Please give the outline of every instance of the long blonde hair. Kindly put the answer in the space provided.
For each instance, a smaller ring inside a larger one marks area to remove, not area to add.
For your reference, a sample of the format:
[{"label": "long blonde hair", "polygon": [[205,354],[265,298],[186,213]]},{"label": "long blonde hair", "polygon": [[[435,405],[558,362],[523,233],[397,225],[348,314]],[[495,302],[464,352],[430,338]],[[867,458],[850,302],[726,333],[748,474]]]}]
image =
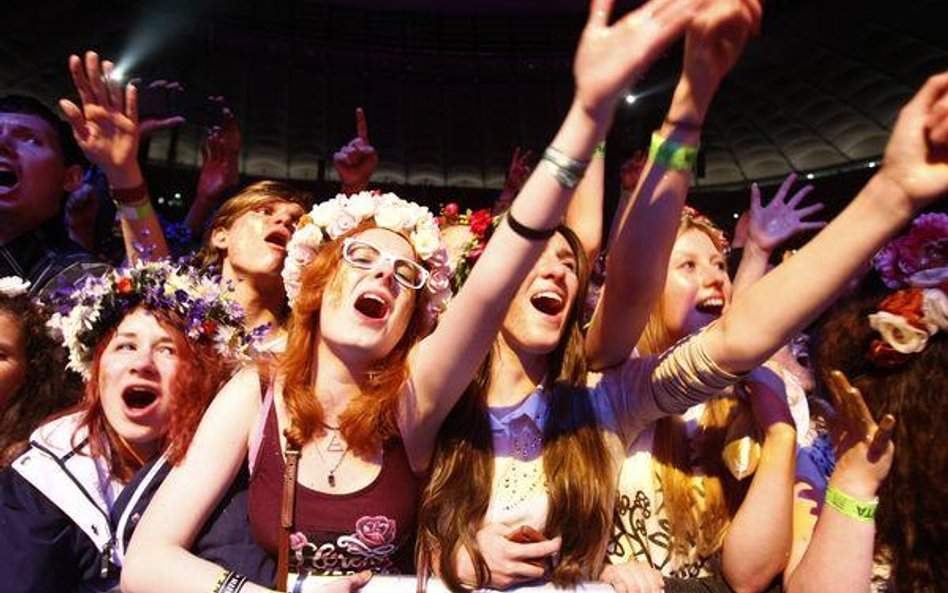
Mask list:
[{"label": "long blonde hair", "polygon": [[[711,556],[720,549],[732,518],[747,489],[731,475],[720,459],[727,428],[746,405],[733,398],[720,397],[708,401],[698,424],[695,447],[698,451],[698,467],[704,475],[700,477],[694,475],[691,450],[684,419],[680,416],[668,416],[656,422],[652,450],[653,474],[659,477],[664,509],[670,532],[669,548],[674,556],[687,558],[693,548],[701,558]],[[660,354],[684,336],[673,336],[664,322],[664,302],[661,298],[650,317],[636,349],[643,355]],[[708,218],[687,207],[679,223],[678,236],[692,229],[705,233],[720,252],[726,253],[728,247],[724,233]]]},{"label": "long blonde hair", "polygon": [[[543,435],[543,464],[549,496],[546,537],[563,536],[560,555],[551,575],[553,583],[562,587],[598,577],[612,520],[614,490],[613,467],[585,388],[585,356],[580,323],[588,277],[588,268],[579,239],[565,226],[557,231],[567,239],[577,259],[579,288],[557,348],[549,354],[548,387],[551,394],[549,416]],[[493,352],[481,367],[477,375],[443,425],[429,483],[425,490],[419,512],[419,573],[431,562],[442,580],[452,591],[467,590],[456,571],[454,559],[458,550],[465,549],[474,564],[478,588],[487,586],[491,573],[477,545],[476,536],[490,505],[494,453],[486,400]]]}]

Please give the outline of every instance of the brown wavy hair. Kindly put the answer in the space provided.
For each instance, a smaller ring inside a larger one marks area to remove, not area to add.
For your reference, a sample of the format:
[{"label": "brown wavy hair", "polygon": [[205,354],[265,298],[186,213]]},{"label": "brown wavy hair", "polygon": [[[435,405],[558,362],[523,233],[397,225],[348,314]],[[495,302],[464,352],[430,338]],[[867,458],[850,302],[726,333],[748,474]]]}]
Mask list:
[{"label": "brown wavy hair", "polygon": [[[172,386],[171,415],[168,426],[158,450],[163,450],[171,463],[177,464],[184,458],[202,417],[213,398],[233,369],[214,350],[212,345],[189,340],[179,328],[183,326],[182,321],[161,310],[147,310],[172,337],[178,354],[178,367]],[[110,475],[126,483],[142,467],[108,423],[101,405],[99,379],[102,356],[120,324],[116,324],[99,342],[95,350],[91,371],[91,378],[85,387],[83,398],[75,408],[64,411],[61,415],[81,411],[80,426],[87,428],[91,454],[108,460]],[[80,444],[74,440],[73,446]]]},{"label": "brown wavy hair", "polygon": [[948,421],[948,340],[943,332],[932,336],[923,351],[914,355],[902,365],[887,369],[876,366],[867,359],[871,343],[880,335],[869,327],[868,315],[878,311],[880,302],[885,295],[872,295],[841,305],[829,315],[819,331],[814,354],[818,378],[825,388],[828,373],[835,368],[843,371],[855,387],[859,388],[875,418],[891,412],[897,420],[894,432],[895,458],[888,477],[882,484],[879,494],[880,501],[876,519],[876,549],[879,559],[891,563],[894,590],[930,593],[942,590],[948,578],[948,447],[941,445]]},{"label": "brown wavy hair", "polygon": [[0,468],[5,467],[27,448],[31,432],[47,417],[76,403],[79,397],[79,387],[66,380],[65,365],[65,352],[46,332],[45,324],[47,319],[43,311],[25,295],[14,297],[0,295],[0,314],[12,319],[19,327],[25,341],[25,348],[27,369],[23,382],[8,398],[4,408],[0,410]]},{"label": "brown wavy hair", "polygon": [[[727,429],[738,415],[751,413],[748,404],[733,398],[720,397],[709,400],[699,421],[696,440],[703,476],[699,479],[694,475],[691,459],[691,449],[684,420],[679,416],[666,416],[656,422],[652,450],[652,464],[660,481],[664,509],[668,522],[670,534],[669,548],[675,556],[686,557],[691,549],[695,549],[700,557],[712,556],[721,547],[731,521],[746,493],[747,486],[733,478],[721,460]],[[664,304],[661,298],[650,316],[637,348],[641,355],[660,354],[685,336],[672,336],[664,323]],[[727,254],[728,244],[724,234],[711,220],[687,207],[681,217],[677,236],[694,229],[705,233],[722,254]]]},{"label": "brown wavy hair", "polygon": [[[557,231],[567,239],[578,263],[579,287],[558,346],[548,355],[549,367],[547,388],[551,394],[549,413],[543,436],[543,463],[549,496],[546,537],[563,537],[559,560],[552,570],[552,581],[559,586],[575,585],[579,580],[598,578],[612,521],[612,507],[615,487],[613,467],[585,387],[586,371],[583,341],[580,325],[588,279],[588,267],[583,249],[576,235],[565,226]],[[418,567],[432,566],[445,584],[453,591],[471,590],[459,578],[454,561],[457,552],[464,548],[472,560],[477,576],[476,588],[484,587],[490,579],[490,571],[477,545],[476,536],[489,507],[494,466],[494,457],[486,397],[496,352],[492,351],[442,427],[429,482],[423,494],[419,514]]]},{"label": "brown wavy hair", "polygon": [[[318,397],[313,396],[313,387],[317,371],[316,350],[316,337],[323,298],[342,262],[341,245],[345,238],[375,227],[375,223],[367,220],[349,232],[323,244],[312,261],[302,272],[300,291],[288,321],[288,339],[286,351],[280,360],[280,369],[284,377],[283,398],[290,417],[290,426],[284,431],[289,444],[299,447],[312,438],[326,433],[325,414]],[[405,332],[390,353],[374,363],[360,383],[360,393],[350,402],[340,418],[340,432],[354,453],[364,455],[376,454],[383,443],[399,435],[396,420],[399,393],[408,377],[407,356],[411,349],[423,336],[427,328],[425,312],[427,290],[414,291],[414,308]]]},{"label": "brown wavy hair", "polygon": [[307,193],[287,183],[276,181],[266,180],[251,184],[223,203],[213,217],[205,232],[201,247],[195,257],[198,264],[206,268],[214,267],[219,272],[223,262],[223,253],[213,245],[211,240],[216,229],[227,229],[242,215],[258,208],[276,203],[295,203],[307,210],[312,197]]}]

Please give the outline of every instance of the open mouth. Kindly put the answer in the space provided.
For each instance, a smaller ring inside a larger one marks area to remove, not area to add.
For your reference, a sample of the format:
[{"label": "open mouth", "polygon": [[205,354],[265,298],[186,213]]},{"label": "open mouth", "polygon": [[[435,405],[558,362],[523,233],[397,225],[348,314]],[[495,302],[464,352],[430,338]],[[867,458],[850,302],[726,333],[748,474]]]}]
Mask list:
[{"label": "open mouth", "polygon": [[283,250],[285,250],[289,239],[289,235],[286,231],[274,230],[265,237],[266,242]]},{"label": "open mouth", "polygon": [[127,407],[132,410],[141,410],[147,408],[153,404],[159,399],[160,393],[155,389],[147,387],[137,386],[127,388],[122,395],[123,400]]},{"label": "open mouth", "polygon": [[355,303],[355,308],[363,315],[374,320],[380,320],[385,318],[390,309],[390,305],[382,298],[369,292],[358,297]]},{"label": "open mouth", "polygon": [[17,185],[19,180],[16,172],[7,165],[0,164],[0,189],[8,189]]},{"label": "open mouth", "polygon": [[565,308],[566,302],[560,294],[549,291],[543,291],[531,297],[530,302],[534,308],[547,315],[554,316],[558,314]]},{"label": "open mouth", "polygon": [[714,316],[719,316],[722,314],[725,303],[723,297],[711,297],[700,302],[695,305],[696,310],[701,313]]}]

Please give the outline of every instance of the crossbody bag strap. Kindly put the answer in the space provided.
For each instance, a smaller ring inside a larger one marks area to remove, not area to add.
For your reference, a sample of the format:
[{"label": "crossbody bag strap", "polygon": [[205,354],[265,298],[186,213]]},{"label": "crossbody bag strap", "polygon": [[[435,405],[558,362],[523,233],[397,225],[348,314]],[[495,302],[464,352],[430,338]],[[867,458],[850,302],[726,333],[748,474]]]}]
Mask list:
[{"label": "crossbody bag strap", "polygon": [[286,592],[289,568],[289,541],[294,525],[295,497],[300,449],[287,445],[281,503],[277,574],[277,590]]}]

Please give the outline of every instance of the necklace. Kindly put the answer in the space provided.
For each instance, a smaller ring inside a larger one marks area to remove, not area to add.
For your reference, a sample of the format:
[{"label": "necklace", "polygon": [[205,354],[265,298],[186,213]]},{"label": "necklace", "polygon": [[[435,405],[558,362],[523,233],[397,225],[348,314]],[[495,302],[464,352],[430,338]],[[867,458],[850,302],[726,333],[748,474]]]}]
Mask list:
[{"label": "necklace", "polygon": [[[333,433],[332,437],[329,444],[326,448],[327,452],[341,452],[342,454],[329,471],[327,477],[327,481],[330,487],[335,488],[336,484],[335,473],[341,465],[349,451],[348,445],[343,446],[342,440],[339,436],[338,431],[338,427],[332,427],[323,425]],[[329,465],[329,461],[317,445],[315,448],[317,453],[326,465]]]}]

